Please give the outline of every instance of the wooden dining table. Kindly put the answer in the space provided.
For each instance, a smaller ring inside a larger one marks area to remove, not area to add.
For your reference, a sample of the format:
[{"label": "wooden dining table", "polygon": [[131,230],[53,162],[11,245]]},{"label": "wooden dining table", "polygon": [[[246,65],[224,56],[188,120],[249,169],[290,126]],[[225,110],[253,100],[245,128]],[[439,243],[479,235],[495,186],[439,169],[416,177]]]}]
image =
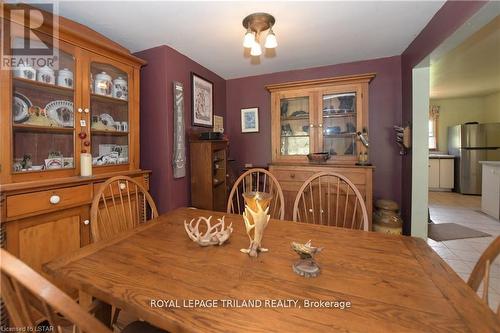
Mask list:
[{"label": "wooden dining table", "polygon": [[[109,240],[95,243],[45,265],[46,272],[80,290],[81,300],[91,296],[117,307],[170,332],[441,332],[500,332],[500,323],[497,317],[443,260],[422,239],[286,221],[271,220],[264,234],[263,246],[270,250],[253,259],[239,250],[250,245],[241,216],[197,209],[180,208]],[[188,238],[184,228],[184,222],[200,216],[219,218],[224,215],[226,224],[232,223],[234,230],[228,242],[220,246],[202,247]],[[324,248],[316,259],[322,270],[318,277],[306,278],[293,273],[292,265],[299,258],[291,248],[291,241],[304,243],[312,239],[312,244]]]}]

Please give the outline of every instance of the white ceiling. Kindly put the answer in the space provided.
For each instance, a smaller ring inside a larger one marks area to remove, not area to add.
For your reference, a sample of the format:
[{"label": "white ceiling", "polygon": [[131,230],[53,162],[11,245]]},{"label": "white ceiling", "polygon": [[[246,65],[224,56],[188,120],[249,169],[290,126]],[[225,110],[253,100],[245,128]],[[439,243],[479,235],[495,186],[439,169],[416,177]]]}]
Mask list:
[{"label": "white ceiling", "polygon": [[[59,2],[59,10],[61,15],[86,25],[128,48],[133,52],[161,45],[168,45],[227,79],[304,68],[391,56],[401,54],[428,22],[445,1],[430,1],[354,2],[350,1],[296,2],[252,2],[248,1],[234,2],[146,2],[142,1],[128,2],[99,1]],[[279,44],[274,57],[260,56],[260,62],[246,55],[241,43],[244,32],[241,22],[246,15],[258,11],[268,12],[276,17],[275,31]]]}]

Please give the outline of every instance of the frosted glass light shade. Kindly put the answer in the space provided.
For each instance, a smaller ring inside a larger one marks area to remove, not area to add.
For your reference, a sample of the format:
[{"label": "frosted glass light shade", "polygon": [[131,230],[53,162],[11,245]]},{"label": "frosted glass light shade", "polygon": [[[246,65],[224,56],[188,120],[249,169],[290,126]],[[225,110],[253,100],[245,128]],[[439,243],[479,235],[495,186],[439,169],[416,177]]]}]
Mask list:
[{"label": "frosted glass light shade", "polygon": [[264,47],[268,49],[276,48],[277,46],[277,40],[275,35],[273,31],[271,30],[270,30],[266,38]]},{"label": "frosted glass light shade", "polygon": [[247,48],[251,48],[255,42],[255,36],[251,31],[247,31],[244,37],[243,44],[244,47]]},{"label": "frosted glass light shade", "polygon": [[260,56],[262,53],[262,49],[260,45],[256,40],[251,47],[250,55],[253,56]]}]

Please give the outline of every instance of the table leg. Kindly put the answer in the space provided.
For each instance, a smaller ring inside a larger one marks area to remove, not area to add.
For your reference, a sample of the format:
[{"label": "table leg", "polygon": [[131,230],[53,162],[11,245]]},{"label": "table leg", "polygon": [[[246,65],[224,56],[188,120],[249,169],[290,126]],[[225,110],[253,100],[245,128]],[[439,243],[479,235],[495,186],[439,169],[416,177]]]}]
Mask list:
[{"label": "table leg", "polygon": [[[111,305],[107,304],[103,302],[100,302],[99,306],[96,307],[95,311],[93,311],[94,316],[104,324],[111,329],[112,322],[111,324]],[[92,310],[93,306],[93,296],[81,290],[79,290],[79,303],[81,307],[88,311]]]}]

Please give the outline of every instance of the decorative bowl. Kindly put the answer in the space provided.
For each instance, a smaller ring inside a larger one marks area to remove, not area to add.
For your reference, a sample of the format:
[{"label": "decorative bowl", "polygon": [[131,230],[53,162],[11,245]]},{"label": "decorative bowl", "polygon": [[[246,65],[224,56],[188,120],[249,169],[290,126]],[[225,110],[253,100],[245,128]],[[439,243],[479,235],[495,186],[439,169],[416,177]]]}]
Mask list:
[{"label": "decorative bowl", "polygon": [[330,157],[330,153],[328,152],[323,152],[319,153],[312,153],[307,155],[308,159],[312,162],[321,163],[327,161]]}]

